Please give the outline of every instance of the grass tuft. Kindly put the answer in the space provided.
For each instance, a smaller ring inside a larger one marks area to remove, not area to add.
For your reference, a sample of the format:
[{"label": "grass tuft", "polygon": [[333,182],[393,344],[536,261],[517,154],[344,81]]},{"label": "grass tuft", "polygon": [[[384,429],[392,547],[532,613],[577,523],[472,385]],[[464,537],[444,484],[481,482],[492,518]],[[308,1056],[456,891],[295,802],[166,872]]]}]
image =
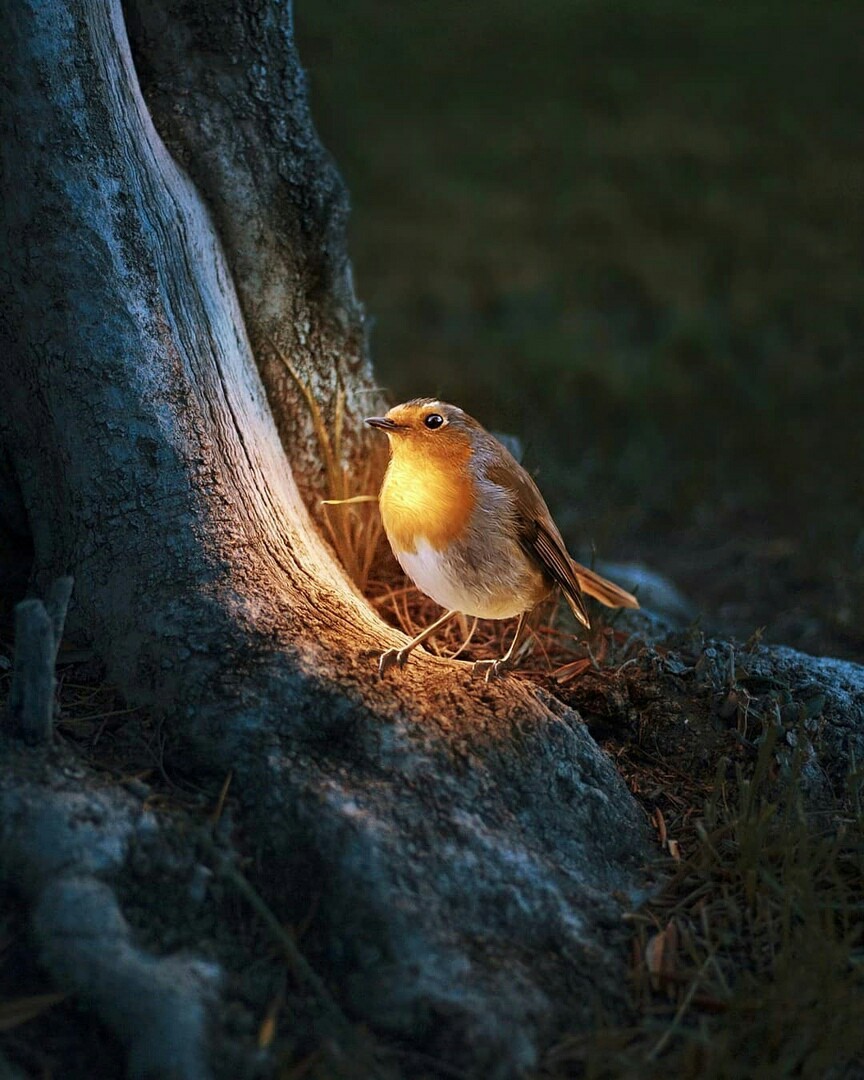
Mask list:
[{"label": "grass tuft", "polygon": [[799,783],[805,754],[796,752],[785,769],[777,770],[777,729],[766,723],[760,738],[757,756],[749,771],[720,759],[713,783],[706,788],[703,813],[680,818],[680,861],[667,860],[668,880],[650,900],[630,916],[634,929],[631,987],[634,1023],[564,1039],[550,1055],[542,1075],[549,1078],[669,1077],[694,1078],[828,1076],[835,1070],[864,1070],[864,817],[861,804],[861,775],[852,769],[845,793],[831,812],[818,816],[806,812]]}]

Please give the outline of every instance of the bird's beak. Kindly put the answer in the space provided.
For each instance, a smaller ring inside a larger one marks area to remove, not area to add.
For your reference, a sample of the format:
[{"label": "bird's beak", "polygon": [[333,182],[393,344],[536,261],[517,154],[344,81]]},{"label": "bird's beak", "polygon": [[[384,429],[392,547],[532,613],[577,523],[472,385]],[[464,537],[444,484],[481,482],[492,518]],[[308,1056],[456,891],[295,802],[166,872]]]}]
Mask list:
[{"label": "bird's beak", "polygon": [[402,425],[397,424],[396,422],[385,416],[386,417],[371,417],[366,419],[365,423],[373,427],[389,432],[401,429]]}]

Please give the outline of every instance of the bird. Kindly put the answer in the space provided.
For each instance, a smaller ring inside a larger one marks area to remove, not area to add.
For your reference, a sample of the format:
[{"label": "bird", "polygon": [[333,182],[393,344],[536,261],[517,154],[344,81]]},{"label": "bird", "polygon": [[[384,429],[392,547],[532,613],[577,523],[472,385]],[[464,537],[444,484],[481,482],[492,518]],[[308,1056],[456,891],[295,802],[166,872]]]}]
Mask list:
[{"label": "bird", "polygon": [[380,491],[379,507],[384,530],[397,561],[416,586],[445,610],[444,614],[401,648],[387,650],[379,657],[378,672],[383,677],[393,666],[403,667],[414,649],[458,614],[498,620],[519,619],[510,648],[499,659],[474,661],[473,674],[483,674],[486,681],[504,674],[512,665],[526,630],[526,616],[557,588],[561,589],[577,621],[590,630],[585,593],[609,607],[639,608],[637,597],[572,559],[540,491],[529,473],[491,433],[458,406],[431,398],[417,398],[392,407],[385,415],[366,418],[365,423],[386,433],[391,453]]}]

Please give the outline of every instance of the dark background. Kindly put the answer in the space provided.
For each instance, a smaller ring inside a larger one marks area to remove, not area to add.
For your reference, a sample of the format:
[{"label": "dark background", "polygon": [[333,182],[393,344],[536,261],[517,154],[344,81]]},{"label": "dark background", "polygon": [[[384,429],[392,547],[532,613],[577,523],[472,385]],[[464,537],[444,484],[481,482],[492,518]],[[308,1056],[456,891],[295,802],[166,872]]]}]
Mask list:
[{"label": "dark background", "polygon": [[584,558],[641,559],[670,575],[701,607],[705,626],[745,636],[765,624],[768,640],[861,659],[864,640],[864,463],[862,335],[864,328],[864,6],[859,3],[645,3],[502,0],[444,4],[299,0],[298,44],[311,81],[312,113],[353,194],[352,245],[358,292],[374,320],[372,359],[393,401],[428,393],[457,402],[491,428],[516,433],[573,551]]}]

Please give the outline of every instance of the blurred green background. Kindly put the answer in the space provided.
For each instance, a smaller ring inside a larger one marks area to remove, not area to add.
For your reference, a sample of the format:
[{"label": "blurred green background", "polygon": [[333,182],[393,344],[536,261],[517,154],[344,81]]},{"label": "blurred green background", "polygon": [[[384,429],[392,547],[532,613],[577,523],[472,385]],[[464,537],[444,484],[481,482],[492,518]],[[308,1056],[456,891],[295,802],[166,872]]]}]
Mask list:
[{"label": "blurred green background", "polygon": [[671,575],[705,611],[706,623],[744,635],[764,623],[772,640],[861,658],[864,626],[864,9],[862,3],[650,3],[484,0],[461,4],[396,3],[391,0],[300,0],[296,11],[299,50],[310,77],[313,114],[352,194],[351,248],[359,293],[374,320],[372,359],[393,401],[428,393],[457,402],[492,428],[515,433],[575,553],[645,561]]}]

